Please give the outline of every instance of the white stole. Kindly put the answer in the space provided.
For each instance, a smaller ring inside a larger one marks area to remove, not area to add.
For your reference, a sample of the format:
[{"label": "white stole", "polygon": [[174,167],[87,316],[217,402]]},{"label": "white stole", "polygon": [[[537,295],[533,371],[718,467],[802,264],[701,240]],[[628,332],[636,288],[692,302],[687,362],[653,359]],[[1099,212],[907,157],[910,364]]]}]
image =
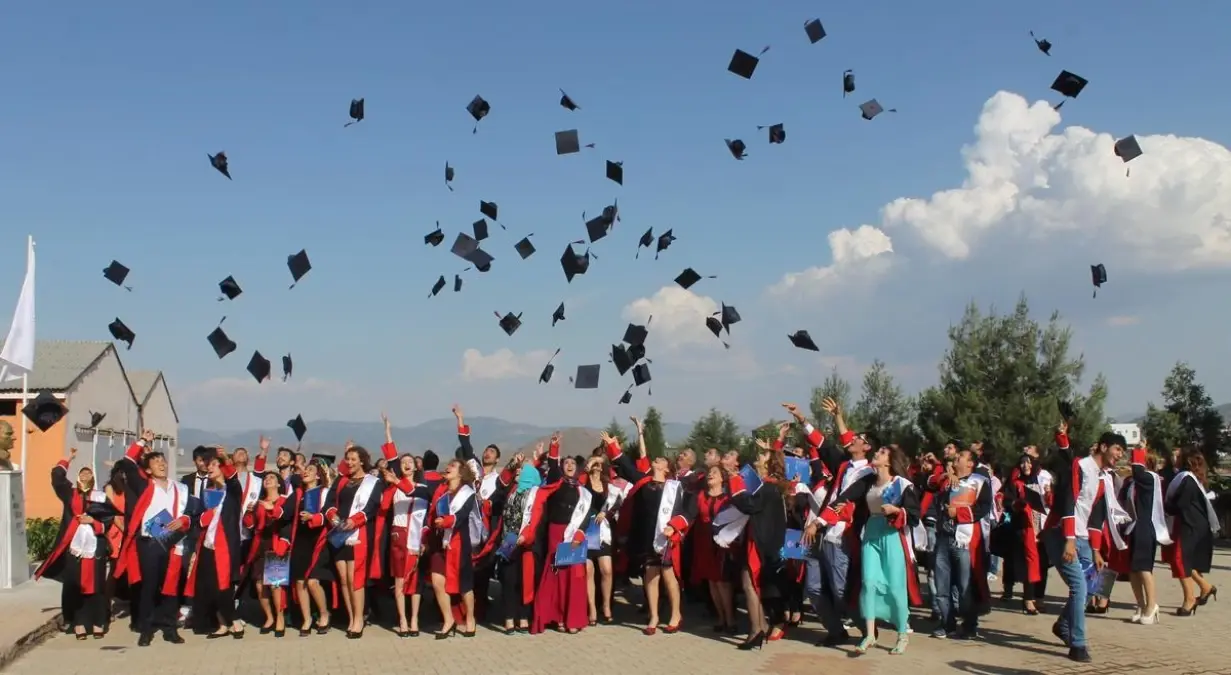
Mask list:
[{"label": "white stole", "polygon": [[[355,494],[351,503],[347,519],[363,512],[379,481],[375,476],[369,474],[364,476]],[[354,546],[358,544],[360,539],[360,533],[358,528],[355,528],[346,540],[345,545],[350,546]],[[362,526],[366,528],[366,524]]]},{"label": "white stole", "polygon": [[1118,500],[1111,473],[1107,470],[1100,478],[1104,486],[1104,496],[1106,511],[1107,528],[1117,550],[1127,550],[1127,545],[1122,536],[1120,530],[1121,526],[1132,522],[1132,517],[1122,506]]},{"label": "white stole", "polygon": [[[92,559],[96,557],[98,544],[97,537],[92,526],[77,521],[69,547],[69,552],[76,557],[84,559]],[[83,495],[83,514],[87,513],[85,507],[92,503],[103,503],[107,500],[105,493],[100,490],[93,490]]]},{"label": "white stole", "polygon": [[482,476],[479,482],[479,496],[484,501],[489,501],[497,489],[499,474],[494,471]]},{"label": "white stole", "polygon": [[600,522],[599,526],[600,538],[600,543],[611,544],[613,540],[611,526],[610,522],[614,514],[618,513],[624,498],[624,491],[613,483],[607,485],[605,500],[602,510],[604,517]]},{"label": "white stole", "polygon": [[[254,481],[254,473],[250,472],[243,472],[242,479],[243,488],[242,499],[240,507],[240,513],[246,513],[250,508],[256,504],[260,497],[263,486],[263,478]],[[240,535],[241,541],[245,541],[251,538],[252,534],[252,529],[244,526],[241,518],[240,529]]]},{"label": "white stole", "polygon": [[[1211,500],[1210,494],[1204,490],[1195,475],[1188,471],[1181,471],[1174,476],[1168,486],[1167,493],[1167,498],[1171,499],[1183,479],[1189,478],[1195,482],[1205,498],[1208,521],[1212,532],[1217,535],[1220,532],[1221,528],[1217,513]],[[1169,516],[1167,520],[1170,525],[1174,520],[1174,516]]]},{"label": "white stole", "polygon": [[[449,498],[449,514],[455,517],[470,499],[476,495],[473,487],[468,485],[461,485],[456,493]],[[474,525],[474,513],[478,508],[476,504],[472,509],[471,517],[467,525],[469,540],[472,545],[476,542],[476,535]],[[450,544],[453,533],[453,527],[444,531],[442,535],[442,541],[446,549]]]},{"label": "white stole", "polygon": [[[829,494],[829,502],[832,503],[838,498],[852,485],[857,481],[873,473],[875,469],[868,465],[866,458],[865,460],[848,460],[842,474],[841,482],[837,490]],[[841,544],[847,525],[846,521],[840,521],[828,528],[824,536],[825,540],[835,544]]]},{"label": "white stole", "polygon": [[[1172,541],[1165,516],[1163,496],[1161,486],[1161,478],[1157,473],[1149,471],[1153,486],[1153,496],[1151,512],[1149,516],[1155,532],[1155,540],[1161,545],[1172,545]],[[1136,502],[1136,482],[1130,479],[1128,483],[1128,489],[1127,494],[1129,503],[1135,506]],[[1137,522],[1129,523],[1125,531],[1127,535],[1132,532]],[[1135,518],[1140,519],[1143,514],[1137,513]]]},{"label": "white stole", "polygon": [[[592,493],[587,489],[578,485],[575,489],[578,490],[578,498],[564,532],[563,542],[570,543],[575,535],[581,528],[590,509],[593,497]],[[567,489],[567,485],[560,489]]]},{"label": "white stole", "polygon": [[530,488],[523,503],[522,513],[522,517],[519,530],[519,536],[524,538],[531,523],[533,516],[533,507],[540,487],[536,486]]},{"label": "white stole", "polygon": [[[974,523],[958,523],[954,521],[954,539],[958,549],[967,549],[973,540],[973,533]],[[977,503],[982,490],[989,485],[989,480],[980,473],[971,473],[970,475],[959,480],[957,486],[959,488],[967,488],[975,490],[975,503]],[[983,527],[983,520],[978,523],[984,537],[983,545],[987,546],[987,534]],[[974,504],[970,505],[973,511]],[[949,492],[952,494],[952,487]]]},{"label": "white stole", "polygon": [[681,483],[677,480],[668,480],[664,482],[661,499],[656,518],[656,528],[653,541],[654,553],[662,553],[668,543],[668,539],[662,532],[668,525],[674,514],[676,502],[681,490]]}]

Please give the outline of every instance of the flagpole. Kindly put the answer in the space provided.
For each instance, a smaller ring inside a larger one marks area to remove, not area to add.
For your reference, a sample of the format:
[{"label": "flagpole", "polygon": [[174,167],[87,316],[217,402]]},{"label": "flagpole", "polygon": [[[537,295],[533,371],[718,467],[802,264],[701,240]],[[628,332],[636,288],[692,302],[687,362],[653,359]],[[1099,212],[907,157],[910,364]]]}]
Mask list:
[{"label": "flagpole", "polygon": [[22,374],[22,400],[19,408],[20,424],[20,436],[22,440],[20,460],[21,473],[22,477],[22,487],[23,501],[25,498],[26,478],[29,471],[27,464],[28,428],[27,430],[28,419],[26,415],[20,412],[27,405],[28,397],[28,374]]}]

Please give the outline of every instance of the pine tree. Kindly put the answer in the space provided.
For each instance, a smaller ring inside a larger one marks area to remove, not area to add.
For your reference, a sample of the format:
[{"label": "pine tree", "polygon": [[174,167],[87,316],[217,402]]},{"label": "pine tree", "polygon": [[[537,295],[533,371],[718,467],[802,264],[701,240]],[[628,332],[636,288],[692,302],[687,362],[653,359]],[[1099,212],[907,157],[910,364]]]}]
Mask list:
[{"label": "pine tree", "polygon": [[1202,384],[1197,382],[1195,371],[1186,363],[1178,362],[1166,378],[1161,392],[1164,406],[1162,410],[1149,405],[1143,430],[1150,445],[1157,452],[1165,456],[1171,447],[1195,447],[1201,450],[1209,466],[1216,467],[1225,442],[1223,428],[1225,422]]},{"label": "pine tree", "polygon": [[914,436],[914,401],[904,394],[883,362],[875,359],[863,378],[862,394],[850,414],[852,420],[859,422],[859,426],[852,425],[853,429],[869,433],[883,445],[895,443],[909,446]]},{"label": "pine tree", "polygon": [[711,407],[709,412],[694,422],[693,428],[687,441],[687,445],[699,455],[703,455],[708,448],[715,448],[722,452],[730,450],[741,450],[742,446],[738,425],[732,417]]},{"label": "pine tree", "polygon": [[663,456],[667,451],[661,413],[652,406],[647,409],[643,422],[643,431],[648,457],[653,458]]},{"label": "pine tree", "polygon": [[614,416],[610,423],[604,430],[607,434],[615,438],[619,441],[621,447],[625,448],[629,447],[628,442],[628,438],[623,427],[619,423]]}]

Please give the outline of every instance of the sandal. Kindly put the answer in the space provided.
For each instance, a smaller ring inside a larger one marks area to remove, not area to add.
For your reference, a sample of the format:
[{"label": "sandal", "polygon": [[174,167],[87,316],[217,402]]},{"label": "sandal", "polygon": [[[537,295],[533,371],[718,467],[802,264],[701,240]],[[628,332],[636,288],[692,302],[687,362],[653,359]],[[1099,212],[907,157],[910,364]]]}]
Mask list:
[{"label": "sandal", "polygon": [[891,655],[900,655],[905,653],[909,640],[907,635],[900,635],[897,639],[894,647],[890,652]]},{"label": "sandal", "polygon": [[877,639],[875,635],[869,636],[862,639],[855,649],[855,654],[865,654],[870,650],[875,647],[877,643]]}]

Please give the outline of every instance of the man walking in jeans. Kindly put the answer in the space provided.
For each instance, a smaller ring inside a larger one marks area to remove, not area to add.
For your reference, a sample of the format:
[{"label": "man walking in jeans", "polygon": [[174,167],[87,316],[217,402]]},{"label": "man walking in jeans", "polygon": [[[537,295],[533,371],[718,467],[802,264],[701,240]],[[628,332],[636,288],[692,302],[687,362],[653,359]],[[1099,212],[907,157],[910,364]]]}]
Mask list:
[{"label": "man walking in jeans", "polygon": [[[939,475],[929,481],[937,488],[935,500],[939,507],[934,558],[937,595],[941,622],[931,636],[938,638],[974,639],[977,635],[980,600],[987,596],[987,572],[983,568],[983,530],[980,523],[993,508],[993,496],[991,486],[985,475],[975,472],[975,456],[968,448],[959,452],[954,460],[952,473]],[[958,615],[963,619],[959,630]]]},{"label": "man walking in jeans", "polygon": [[1102,506],[1104,483],[1100,478],[1104,469],[1113,467],[1123,454],[1126,442],[1123,436],[1110,432],[1104,433],[1089,456],[1073,459],[1067,435],[1067,422],[1062,422],[1057,431],[1056,440],[1061,459],[1058,469],[1066,464],[1070,470],[1057,470],[1053,496],[1053,506],[1046,523],[1043,538],[1049,555],[1068,588],[1068,598],[1059,618],[1053,626],[1053,633],[1069,647],[1068,657],[1073,661],[1088,662],[1092,660],[1087,647],[1085,627],[1085,610],[1087,599],[1085,568],[1101,568],[1103,563],[1098,551],[1101,541],[1105,510]]}]

